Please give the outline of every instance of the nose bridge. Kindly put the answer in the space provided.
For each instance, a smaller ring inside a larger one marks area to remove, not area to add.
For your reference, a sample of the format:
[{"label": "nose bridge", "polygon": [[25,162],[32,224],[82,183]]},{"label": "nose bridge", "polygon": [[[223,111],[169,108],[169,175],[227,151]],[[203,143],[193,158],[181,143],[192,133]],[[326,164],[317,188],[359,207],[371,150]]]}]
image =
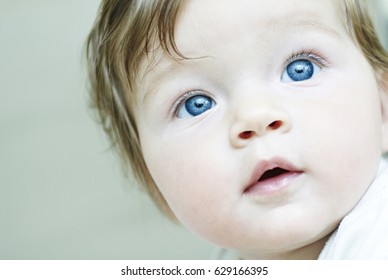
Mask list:
[{"label": "nose bridge", "polygon": [[230,130],[231,141],[234,146],[240,147],[246,145],[251,140],[258,137],[262,137],[270,133],[287,133],[291,128],[291,119],[285,104],[281,101],[280,97],[275,95],[261,92],[253,92],[244,94],[239,97],[237,97],[232,108],[233,112],[233,118]]}]

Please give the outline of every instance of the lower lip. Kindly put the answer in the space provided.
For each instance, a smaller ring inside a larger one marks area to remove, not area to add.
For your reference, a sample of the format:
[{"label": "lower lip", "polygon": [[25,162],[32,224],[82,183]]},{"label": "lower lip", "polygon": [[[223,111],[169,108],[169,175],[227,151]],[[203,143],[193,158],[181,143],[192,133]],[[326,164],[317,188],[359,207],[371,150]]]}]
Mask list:
[{"label": "lower lip", "polygon": [[261,181],[259,181],[245,189],[244,194],[252,195],[267,196],[271,196],[276,195],[282,193],[287,190],[298,177],[304,173],[301,172],[288,172],[281,175]]}]

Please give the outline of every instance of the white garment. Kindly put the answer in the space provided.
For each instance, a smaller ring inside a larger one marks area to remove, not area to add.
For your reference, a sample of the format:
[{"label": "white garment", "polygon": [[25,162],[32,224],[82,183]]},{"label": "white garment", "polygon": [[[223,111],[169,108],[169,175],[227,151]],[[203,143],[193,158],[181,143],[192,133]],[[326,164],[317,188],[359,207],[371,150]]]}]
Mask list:
[{"label": "white garment", "polygon": [[324,259],[337,260],[341,259],[378,260],[388,259],[388,164],[386,160],[382,158],[377,175],[375,179],[367,191],[358,203],[349,214],[344,217],[336,231],[331,236],[327,242],[318,259]]},{"label": "white garment", "polygon": [[[352,259],[365,260],[388,260],[388,163],[385,159],[381,159],[378,171],[376,177],[367,191],[351,212],[344,217],[336,231],[330,236],[318,258],[321,260],[348,260]],[[236,251],[222,249],[217,251],[216,259],[231,260],[236,260],[240,258]]]}]

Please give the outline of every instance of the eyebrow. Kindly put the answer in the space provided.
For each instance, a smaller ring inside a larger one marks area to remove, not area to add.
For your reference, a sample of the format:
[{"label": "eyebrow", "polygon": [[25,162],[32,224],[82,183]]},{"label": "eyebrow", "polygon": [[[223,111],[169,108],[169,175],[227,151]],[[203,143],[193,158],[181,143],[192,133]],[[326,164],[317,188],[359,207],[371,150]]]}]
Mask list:
[{"label": "eyebrow", "polygon": [[317,21],[313,19],[298,19],[291,24],[287,25],[287,28],[292,27],[300,28],[305,27],[315,30],[320,31],[332,36],[339,38],[343,36],[343,34],[340,34],[337,30],[332,27],[328,25],[326,25],[321,22]]}]

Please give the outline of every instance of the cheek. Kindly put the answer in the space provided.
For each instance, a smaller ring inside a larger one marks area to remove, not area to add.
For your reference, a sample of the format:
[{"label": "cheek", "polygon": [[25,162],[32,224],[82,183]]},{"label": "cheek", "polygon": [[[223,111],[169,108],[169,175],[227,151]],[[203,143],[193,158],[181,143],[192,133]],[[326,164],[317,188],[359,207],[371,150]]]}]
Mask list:
[{"label": "cheek", "polygon": [[353,65],[347,65],[347,68],[332,72],[330,77],[322,87],[312,96],[311,103],[307,103],[303,108],[308,108],[305,115],[310,117],[303,129],[307,132],[305,136],[310,137],[315,139],[315,143],[321,143],[320,149],[316,149],[321,153],[328,153],[341,155],[341,151],[345,151],[342,156],[361,161],[364,154],[372,153],[373,154],[380,153],[381,145],[381,104],[378,86],[372,70],[367,62],[363,59],[356,59]]},{"label": "cheek", "polygon": [[154,180],[169,205],[171,209],[180,221],[187,226],[192,227],[196,224],[195,220],[200,219],[203,209],[211,209],[214,204],[214,198],[217,194],[219,184],[217,175],[222,167],[219,160],[215,162],[218,158],[215,151],[211,148],[210,140],[203,143],[197,142],[190,142],[182,141],[158,141],[158,143],[148,143],[143,151],[147,165]]},{"label": "cheek", "polygon": [[[309,163],[318,178],[322,178],[323,185],[330,187],[320,188],[324,194],[334,198],[344,210],[348,210],[356,203],[366,190],[373,178],[377,169],[379,159],[381,155],[381,118],[379,98],[375,83],[362,81],[360,82],[339,83],[324,92],[331,92],[330,97],[312,105],[305,114],[316,117],[304,122],[303,130],[310,132],[303,134],[306,151],[312,151]],[[330,196],[330,192],[335,193],[335,197]]]},{"label": "cheek", "polygon": [[235,223],[230,222],[239,210],[242,182],[240,176],[242,172],[239,162],[227,149],[227,137],[223,138],[221,130],[213,133],[207,132],[206,136],[202,135],[194,139],[192,135],[188,138],[182,137],[161,141],[152,145],[146,144],[150,148],[144,150],[147,164],[152,175],[158,187],[178,220],[187,228],[212,242],[217,243],[228,238],[226,235],[234,230]]}]

